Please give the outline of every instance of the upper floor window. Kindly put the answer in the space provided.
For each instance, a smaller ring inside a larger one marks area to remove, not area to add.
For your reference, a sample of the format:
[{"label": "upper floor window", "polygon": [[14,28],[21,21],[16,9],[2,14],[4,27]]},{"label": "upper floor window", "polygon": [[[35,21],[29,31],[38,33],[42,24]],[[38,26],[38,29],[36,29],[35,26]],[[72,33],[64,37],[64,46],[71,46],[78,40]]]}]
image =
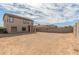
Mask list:
[{"label": "upper floor window", "polygon": [[9,20],[10,23],[13,23],[14,22],[14,18],[12,17],[10,17]]},{"label": "upper floor window", "polygon": [[23,24],[26,24],[26,20],[23,20]]},{"label": "upper floor window", "polygon": [[28,24],[30,23],[26,20],[23,20],[23,24]]},{"label": "upper floor window", "polygon": [[30,24],[30,22],[26,20],[23,20],[23,24]]}]

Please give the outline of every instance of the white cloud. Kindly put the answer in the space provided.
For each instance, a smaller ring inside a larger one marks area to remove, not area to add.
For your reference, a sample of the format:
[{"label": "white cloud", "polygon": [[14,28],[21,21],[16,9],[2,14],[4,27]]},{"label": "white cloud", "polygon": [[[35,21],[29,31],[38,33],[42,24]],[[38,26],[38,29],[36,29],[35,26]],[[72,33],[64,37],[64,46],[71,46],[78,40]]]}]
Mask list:
[{"label": "white cloud", "polygon": [[[2,4],[2,5],[0,4],[1,6],[3,6],[3,8],[5,8],[6,10],[9,10],[9,11],[15,11],[16,13],[18,13],[18,16],[20,14],[26,17],[27,16],[30,17],[34,19],[35,18],[35,20],[38,20],[39,23],[42,20],[42,21],[44,20],[46,23],[48,22],[48,23],[66,22],[66,21],[69,21],[72,20],[76,18],[77,19],[78,16],[76,17],[76,14],[75,14],[77,10],[79,10],[79,8],[78,8],[79,6],[76,4],[77,7],[71,7],[73,4],[56,4],[54,3],[53,5],[52,3],[44,3],[42,4],[42,3],[32,3],[31,1],[29,3],[26,4],[25,2],[24,4],[21,3],[21,4],[15,4],[15,7],[14,4]],[[27,4],[29,4],[28,6]],[[40,19],[39,21],[38,19]],[[29,6],[29,5],[31,5]],[[45,21],[46,20],[46,21]]]}]

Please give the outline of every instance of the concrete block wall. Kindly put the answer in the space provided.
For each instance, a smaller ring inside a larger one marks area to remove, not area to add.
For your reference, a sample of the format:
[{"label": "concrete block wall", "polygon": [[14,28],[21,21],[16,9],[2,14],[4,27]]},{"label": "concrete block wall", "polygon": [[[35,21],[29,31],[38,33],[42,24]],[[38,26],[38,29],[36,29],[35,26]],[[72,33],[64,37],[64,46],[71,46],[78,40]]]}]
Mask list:
[{"label": "concrete block wall", "polygon": [[75,23],[73,31],[74,31],[74,35],[76,39],[77,37],[79,40],[79,22],[78,22],[76,23]]}]

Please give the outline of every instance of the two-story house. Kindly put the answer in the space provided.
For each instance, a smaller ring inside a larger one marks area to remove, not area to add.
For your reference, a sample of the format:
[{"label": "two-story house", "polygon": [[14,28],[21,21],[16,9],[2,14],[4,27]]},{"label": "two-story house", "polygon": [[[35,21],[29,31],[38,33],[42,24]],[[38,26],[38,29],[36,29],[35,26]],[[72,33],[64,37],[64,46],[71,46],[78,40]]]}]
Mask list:
[{"label": "two-story house", "polygon": [[3,18],[4,22],[4,26],[6,29],[8,33],[12,33],[21,32],[32,32],[33,24],[33,20],[32,20],[28,18],[21,17],[13,14],[9,14],[7,13],[5,14],[4,14]]}]

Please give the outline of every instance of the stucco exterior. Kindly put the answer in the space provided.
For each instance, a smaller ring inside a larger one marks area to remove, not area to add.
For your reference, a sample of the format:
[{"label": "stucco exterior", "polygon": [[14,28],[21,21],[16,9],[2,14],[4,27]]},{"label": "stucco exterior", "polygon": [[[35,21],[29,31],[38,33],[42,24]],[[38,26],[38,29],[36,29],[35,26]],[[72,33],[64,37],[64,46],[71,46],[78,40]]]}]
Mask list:
[{"label": "stucco exterior", "polygon": [[[32,32],[33,25],[33,21],[27,18],[24,18],[16,15],[10,14],[5,14],[3,18],[4,22],[4,26],[6,29],[8,33],[12,33],[12,27],[17,27],[17,31],[15,32]],[[9,20],[10,16],[11,17],[13,18],[13,22],[11,23]],[[22,27],[25,27],[27,29],[24,31],[22,31]],[[25,23],[24,24],[24,22],[25,22]],[[29,26],[29,27],[28,28],[28,26]]]}]

